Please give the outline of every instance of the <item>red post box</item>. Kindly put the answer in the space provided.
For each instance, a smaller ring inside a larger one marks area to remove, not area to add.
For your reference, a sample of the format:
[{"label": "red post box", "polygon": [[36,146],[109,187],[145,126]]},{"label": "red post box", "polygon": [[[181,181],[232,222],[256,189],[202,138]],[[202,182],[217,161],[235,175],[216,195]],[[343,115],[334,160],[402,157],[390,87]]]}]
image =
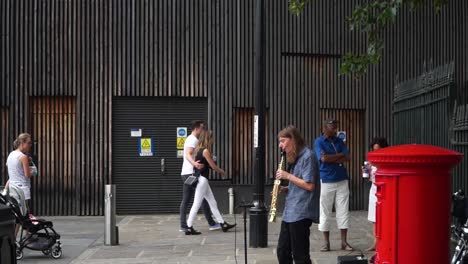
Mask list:
[{"label": "red post box", "polygon": [[414,144],[390,147],[368,153],[368,160],[377,167],[376,178],[377,191],[376,195],[378,199],[376,211],[376,230],[377,246],[375,263],[380,264],[439,264],[448,263],[449,259],[450,214],[451,196],[451,169],[462,160],[463,154],[442,148],[428,145],[419,145]]}]

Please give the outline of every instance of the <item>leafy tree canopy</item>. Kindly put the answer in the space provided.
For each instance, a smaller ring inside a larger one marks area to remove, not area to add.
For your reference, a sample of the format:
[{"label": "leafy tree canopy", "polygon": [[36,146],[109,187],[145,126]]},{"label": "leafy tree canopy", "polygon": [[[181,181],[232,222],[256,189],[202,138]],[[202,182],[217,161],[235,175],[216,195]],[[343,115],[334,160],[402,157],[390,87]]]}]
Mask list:
[{"label": "leafy tree canopy", "polygon": [[[365,74],[370,64],[376,64],[380,62],[384,47],[384,41],[382,35],[383,30],[390,24],[395,22],[399,10],[403,8],[409,8],[413,10],[432,1],[435,9],[438,13],[442,6],[446,5],[449,0],[375,0],[361,6],[356,7],[350,17],[345,18],[351,31],[364,32],[367,36],[367,52],[360,54],[348,53],[344,55],[340,70],[340,74],[347,74],[352,76],[358,78]],[[304,8],[314,0],[289,0],[289,11],[296,15],[300,15]]]}]

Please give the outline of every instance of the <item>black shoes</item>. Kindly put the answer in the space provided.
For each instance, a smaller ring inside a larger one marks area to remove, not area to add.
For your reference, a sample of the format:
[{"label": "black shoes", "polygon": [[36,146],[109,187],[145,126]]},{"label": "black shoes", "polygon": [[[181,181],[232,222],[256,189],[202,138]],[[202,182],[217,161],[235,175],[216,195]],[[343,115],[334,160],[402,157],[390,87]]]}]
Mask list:
[{"label": "black shoes", "polygon": [[192,227],[188,227],[186,231],[185,230],[185,235],[199,235],[202,233],[196,230]]},{"label": "black shoes", "polygon": [[230,224],[226,222],[225,222],[221,224],[222,230],[223,232],[227,232],[230,229],[236,226],[236,224]]},{"label": "black shoes", "polygon": [[[192,227],[188,227],[185,232],[185,235],[199,235],[202,233],[196,230]],[[225,223],[220,224],[223,232],[226,232],[230,229],[236,226],[235,224],[230,224],[226,222],[223,222]]]}]

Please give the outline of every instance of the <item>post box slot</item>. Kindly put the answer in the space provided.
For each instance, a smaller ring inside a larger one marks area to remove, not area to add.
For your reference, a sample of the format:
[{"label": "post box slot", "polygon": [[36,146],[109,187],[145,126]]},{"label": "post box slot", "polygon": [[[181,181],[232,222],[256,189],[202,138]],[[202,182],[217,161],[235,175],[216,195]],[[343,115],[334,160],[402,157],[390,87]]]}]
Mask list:
[{"label": "post box slot", "polygon": [[377,188],[375,196],[378,198],[384,198],[384,192],[383,190],[385,183],[381,182],[375,182],[375,184]]}]

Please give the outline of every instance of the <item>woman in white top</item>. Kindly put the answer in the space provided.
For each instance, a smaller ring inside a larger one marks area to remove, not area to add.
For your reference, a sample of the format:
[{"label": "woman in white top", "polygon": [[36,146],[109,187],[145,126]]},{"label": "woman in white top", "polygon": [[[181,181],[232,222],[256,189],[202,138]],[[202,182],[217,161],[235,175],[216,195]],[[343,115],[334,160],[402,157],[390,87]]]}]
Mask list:
[{"label": "woman in white top", "polygon": [[[366,250],[371,251],[375,251],[376,247],[375,232],[376,212],[376,208],[377,198],[375,195],[377,190],[377,186],[375,184],[375,174],[377,170],[376,166],[371,166],[370,180],[372,183],[369,194],[368,220],[374,224],[374,241],[373,245],[369,248]],[[374,138],[370,145],[370,146],[374,151],[382,148],[388,147],[388,144],[386,139],[381,137],[376,137],[378,138]]]},{"label": "woman in white top", "polygon": [[36,172],[35,167],[30,167],[30,158],[25,154],[31,152],[32,143],[31,136],[26,133],[21,133],[18,137],[13,143],[15,150],[10,153],[7,159],[7,163],[6,163],[8,170],[9,180],[7,184],[7,189],[9,185],[13,185],[20,188],[24,193],[26,204],[29,210],[28,204],[31,197],[30,187],[31,187],[30,179]]}]

